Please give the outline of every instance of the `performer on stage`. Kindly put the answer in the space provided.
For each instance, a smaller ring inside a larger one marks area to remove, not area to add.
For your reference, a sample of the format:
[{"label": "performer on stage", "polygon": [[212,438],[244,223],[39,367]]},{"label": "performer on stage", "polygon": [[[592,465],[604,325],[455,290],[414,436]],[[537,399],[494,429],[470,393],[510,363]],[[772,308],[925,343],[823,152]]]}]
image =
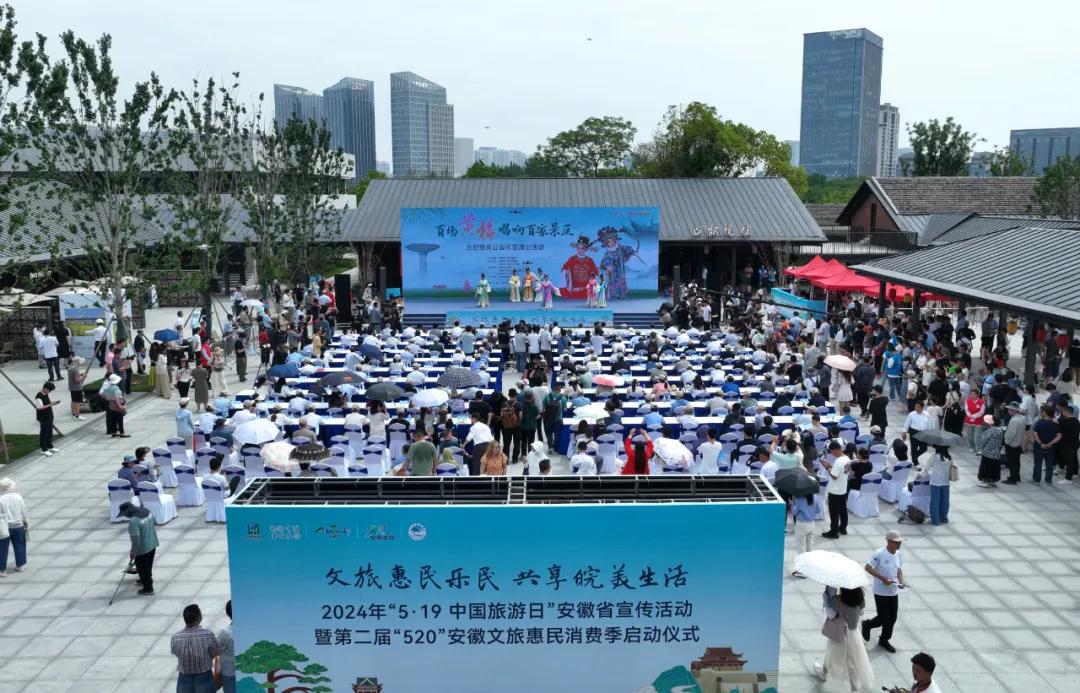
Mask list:
[{"label": "performer on stage", "polygon": [[542,284],[543,302],[543,307],[546,311],[552,309],[553,305],[553,296],[557,289],[551,281],[550,276],[545,276]]},{"label": "performer on stage", "polygon": [[525,302],[529,302],[533,301],[534,276],[529,263],[526,263],[523,281],[523,297]]},{"label": "performer on stage", "polygon": [[601,272],[597,277],[596,294],[596,308],[606,308],[607,305],[605,274]]},{"label": "performer on stage", "polygon": [[477,307],[488,307],[491,288],[490,282],[487,280],[486,275],[482,273],[476,288]]},{"label": "performer on stage", "polygon": [[510,302],[520,302],[521,298],[520,296],[521,280],[516,269],[513,269],[509,280],[509,298]]},{"label": "performer on stage", "polygon": [[593,272],[587,282],[586,289],[586,308],[592,308],[597,306],[597,283],[596,272]]},{"label": "performer on stage", "polygon": [[560,297],[578,299],[587,298],[587,285],[590,277],[594,276],[598,271],[595,262],[585,254],[592,248],[592,244],[587,236],[581,235],[575,245],[575,254],[566,260],[562,268],[564,287],[560,292]]},{"label": "performer on stage", "polygon": [[611,226],[599,229],[598,238],[604,250],[604,255],[599,266],[606,275],[607,294],[606,299],[619,300],[626,298],[628,290],[626,275],[626,264],[629,259],[637,254],[639,248],[622,245],[619,238],[620,231]]},{"label": "performer on stage", "polygon": [[534,279],[534,302],[543,302],[542,289],[542,285],[546,276],[542,268],[538,267]]}]

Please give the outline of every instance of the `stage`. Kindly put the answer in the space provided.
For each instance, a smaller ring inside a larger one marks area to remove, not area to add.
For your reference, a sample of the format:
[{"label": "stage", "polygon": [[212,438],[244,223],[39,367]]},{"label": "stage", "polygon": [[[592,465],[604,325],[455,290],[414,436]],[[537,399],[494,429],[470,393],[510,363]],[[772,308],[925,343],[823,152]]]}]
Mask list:
[{"label": "stage", "polygon": [[406,298],[404,308],[404,323],[415,325],[449,325],[456,321],[463,325],[481,325],[492,326],[508,319],[513,323],[523,320],[530,324],[549,324],[556,322],[563,326],[590,326],[600,320],[612,326],[618,316],[620,322],[626,322],[636,327],[653,325],[658,322],[657,311],[663,301],[659,295],[649,298],[634,298],[609,302],[608,308],[585,308],[584,301],[555,299],[552,310],[543,310],[542,303],[511,302],[503,297],[493,297],[488,308],[478,308],[474,299],[462,298]]}]

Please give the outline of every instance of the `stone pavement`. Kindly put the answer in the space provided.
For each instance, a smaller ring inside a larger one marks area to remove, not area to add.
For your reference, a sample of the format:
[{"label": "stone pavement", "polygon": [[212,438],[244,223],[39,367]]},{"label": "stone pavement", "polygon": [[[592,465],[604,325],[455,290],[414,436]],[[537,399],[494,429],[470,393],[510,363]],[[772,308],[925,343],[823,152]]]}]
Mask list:
[{"label": "stone pavement", "polygon": [[[168,648],[170,634],[182,627],[180,611],[189,602],[199,603],[212,630],[225,624],[223,609],[229,590],[224,526],[205,524],[202,509],[181,508],[179,517],[159,530],[161,543],[155,568],[156,597],[136,597],[134,577],[126,577],[115,604],[106,606],[128,558],[125,524],[108,524],[105,483],[114,476],[122,456],[140,445],[158,444],[173,432],[174,403],[147,396],[135,401],[126,422],[132,439],[106,438],[98,425],[64,437],[56,457],[32,456],[0,472],[14,478],[27,501],[31,518],[28,568],[0,580],[0,632],[6,655],[0,664],[0,693],[63,691],[174,691],[175,661]],[[901,595],[900,618],[894,638],[899,653],[891,656],[872,644],[868,647],[879,686],[910,685],[910,655],[925,649],[939,660],[937,682],[946,693],[1002,691],[1080,691],[1080,633],[1077,629],[1080,544],[1076,531],[1080,490],[1071,484],[975,487],[975,457],[962,450],[957,456],[962,480],[953,486],[951,522],[943,527],[903,525],[905,574],[912,587]],[[811,674],[813,661],[822,657],[820,585],[784,576],[783,627],[779,691],[786,693],[822,690]],[[882,504],[883,516],[868,520],[852,519],[848,535],[837,541],[818,539],[817,544],[864,562],[897,522],[891,505]],[[897,428],[903,416],[899,403],[889,411]],[[787,570],[794,555],[794,537],[788,537]],[[1025,454],[1022,474],[1031,475],[1031,457]]]}]

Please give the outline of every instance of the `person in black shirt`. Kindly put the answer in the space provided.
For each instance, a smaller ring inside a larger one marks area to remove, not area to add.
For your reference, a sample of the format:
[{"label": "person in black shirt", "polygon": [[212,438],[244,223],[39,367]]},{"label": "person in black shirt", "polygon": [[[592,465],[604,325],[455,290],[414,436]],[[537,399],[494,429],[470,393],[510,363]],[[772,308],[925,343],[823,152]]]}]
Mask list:
[{"label": "person in black shirt", "polygon": [[871,426],[879,426],[883,434],[888,425],[887,408],[890,400],[884,394],[882,385],[878,384],[873,386],[873,395],[868,404],[867,412],[869,413]]},{"label": "person in black shirt", "polygon": [[58,450],[53,445],[53,425],[54,415],[52,409],[58,402],[51,401],[49,394],[55,389],[54,383],[49,381],[44,383],[42,387],[35,395],[36,405],[36,418],[39,424],[39,446],[43,455],[50,456]]},{"label": "person in black shirt", "polygon": [[477,390],[474,400],[469,403],[468,408],[468,414],[475,415],[478,420],[486,424],[492,412],[490,405],[484,400],[482,391]]},{"label": "person in black shirt", "polygon": [[861,490],[861,483],[863,476],[871,472],[873,468],[870,459],[870,454],[867,448],[863,447],[858,449],[852,457],[853,460],[849,468],[851,473],[848,483],[848,490]]},{"label": "person in black shirt", "polygon": [[1065,481],[1071,481],[1078,473],[1078,460],[1077,455],[1080,448],[1080,420],[1073,413],[1070,398],[1066,395],[1062,395],[1058,400],[1059,416],[1058,421],[1061,437],[1057,445],[1058,464],[1065,467]]},{"label": "person in black shirt", "polygon": [[786,376],[791,383],[797,383],[802,381],[803,366],[797,362],[794,356],[792,356],[790,364],[787,369]]},{"label": "person in black shirt", "polygon": [[995,416],[1000,415],[1007,400],[1010,388],[1006,383],[1003,374],[999,373],[994,376],[995,384],[991,387],[989,394],[990,402],[987,404],[994,409]]}]

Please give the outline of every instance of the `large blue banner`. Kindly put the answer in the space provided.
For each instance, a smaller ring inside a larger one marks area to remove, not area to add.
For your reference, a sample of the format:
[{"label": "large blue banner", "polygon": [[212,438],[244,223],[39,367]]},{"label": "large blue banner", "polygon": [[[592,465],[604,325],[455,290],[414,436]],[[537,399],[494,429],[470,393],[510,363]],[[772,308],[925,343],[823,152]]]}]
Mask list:
[{"label": "large blue banner", "polygon": [[476,300],[482,274],[490,286],[491,301],[523,301],[543,294],[545,277],[556,291],[555,306],[566,308],[589,301],[590,288],[608,304],[629,298],[656,297],[660,216],[658,208],[402,208],[401,217],[402,269],[404,298]]},{"label": "large blue banner", "polygon": [[784,506],[781,502],[604,506],[229,506],[227,513],[238,690],[250,693],[268,688],[321,692],[468,691],[579,691],[623,693],[686,693],[739,690],[775,693],[779,656]]}]

